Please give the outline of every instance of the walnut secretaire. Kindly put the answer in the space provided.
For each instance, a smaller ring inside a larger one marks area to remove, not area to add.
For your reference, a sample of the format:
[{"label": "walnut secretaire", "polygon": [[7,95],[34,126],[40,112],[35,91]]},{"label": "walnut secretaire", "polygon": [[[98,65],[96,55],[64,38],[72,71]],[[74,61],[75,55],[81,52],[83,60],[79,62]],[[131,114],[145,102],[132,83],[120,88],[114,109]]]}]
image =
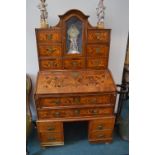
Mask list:
[{"label": "walnut secretaire", "polygon": [[112,141],[112,136],[115,120],[114,109],[116,98],[116,87],[111,74],[108,68],[108,62],[110,42],[110,29],[99,29],[91,26],[88,21],[88,17],[78,10],[71,10],[60,16],[60,22],[54,27],[42,29],[36,29],[36,34],[39,66],[40,70],[37,77],[35,100],[38,118],[37,123],[38,133],[40,140],[42,146],[64,145],[63,122],[74,121],[89,121],[88,136],[89,142],[108,142]]}]

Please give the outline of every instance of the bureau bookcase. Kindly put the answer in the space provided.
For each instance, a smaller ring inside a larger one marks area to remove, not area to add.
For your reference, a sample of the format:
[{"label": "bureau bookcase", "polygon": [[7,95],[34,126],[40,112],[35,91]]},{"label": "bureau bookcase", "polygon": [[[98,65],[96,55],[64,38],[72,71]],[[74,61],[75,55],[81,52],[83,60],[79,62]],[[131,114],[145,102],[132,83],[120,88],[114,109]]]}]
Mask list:
[{"label": "bureau bookcase", "polygon": [[37,78],[35,93],[35,101],[37,113],[37,127],[39,139],[42,146],[48,146],[63,145],[64,141],[63,122],[88,121],[88,140],[93,143],[104,142],[108,143],[112,141],[112,138],[115,121],[114,108],[116,100],[116,87],[111,73],[108,68],[108,64],[110,43],[110,29],[101,29],[91,26],[88,21],[88,17],[78,10],[70,10],[64,14],[59,16],[60,20],[57,25],[49,28],[36,28],[36,37],[38,56],[39,70]]}]

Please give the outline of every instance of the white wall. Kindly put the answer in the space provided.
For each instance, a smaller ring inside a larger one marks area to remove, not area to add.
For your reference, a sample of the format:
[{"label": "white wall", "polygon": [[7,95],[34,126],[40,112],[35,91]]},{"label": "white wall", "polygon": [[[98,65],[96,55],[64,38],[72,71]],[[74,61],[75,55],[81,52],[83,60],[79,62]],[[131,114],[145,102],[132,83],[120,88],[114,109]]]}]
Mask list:
[{"label": "white wall", "polygon": [[[113,75],[114,79],[117,84],[121,83],[123,68],[125,56],[126,47],[128,34],[129,17],[129,0],[104,0],[104,3],[106,7],[105,14],[105,27],[108,28],[112,29],[111,38],[111,43],[109,61],[109,67]],[[34,29],[38,27],[39,27],[40,15],[39,9],[37,7],[40,1],[38,0],[27,0],[27,15],[26,20],[27,18],[27,23],[26,34],[27,32],[26,45],[27,49],[26,56],[26,72],[31,76],[33,84],[33,86],[35,85],[36,75],[38,71],[37,51],[36,46],[35,32]],[[84,14],[89,15],[90,15],[89,20],[91,24],[91,25],[96,26],[97,21],[96,12],[96,8],[99,0],[46,0],[48,6],[47,8],[49,16],[48,18],[49,20],[49,25],[53,26],[57,24],[59,20],[58,15],[64,14],[67,11],[71,9],[77,9],[81,10]],[[35,119],[35,114],[33,111],[33,116]]]}]

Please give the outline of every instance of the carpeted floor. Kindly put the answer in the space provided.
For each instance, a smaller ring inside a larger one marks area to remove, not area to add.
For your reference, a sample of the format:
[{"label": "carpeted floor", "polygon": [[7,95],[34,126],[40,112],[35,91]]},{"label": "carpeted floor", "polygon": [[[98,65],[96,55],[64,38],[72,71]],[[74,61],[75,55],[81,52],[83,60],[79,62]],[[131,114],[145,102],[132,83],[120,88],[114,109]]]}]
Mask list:
[{"label": "carpeted floor", "polygon": [[63,146],[47,147],[46,149],[42,149],[40,146],[37,136],[36,130],[35,127],[29,139],[28,146],[29,155],[128,155],[129,145],[128,141],[125,141],[120,138],[116,131],[115,130],[114,135],[113,142],[110,144],[91,144],[88,142],[87,135],[87,129],[88,125],[87,122],[80,122],[76,123],[66,123],[64,124],[65,140],[65,145]]}]

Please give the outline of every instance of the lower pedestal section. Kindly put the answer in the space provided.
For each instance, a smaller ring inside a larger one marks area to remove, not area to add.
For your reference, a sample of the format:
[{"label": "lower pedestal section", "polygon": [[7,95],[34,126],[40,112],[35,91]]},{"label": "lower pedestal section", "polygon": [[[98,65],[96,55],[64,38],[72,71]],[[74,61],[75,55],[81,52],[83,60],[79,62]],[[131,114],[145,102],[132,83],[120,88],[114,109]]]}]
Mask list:
[{"label": "lower pedestal section", "polygon": [[[60,120],[56,119],[58,120],[39,120],[37,123],[38,133],[40,141],[42,147],[51,146],[57,146],[64,145],[64,130],[63,123],[66,122],[73,122],[78,120],[73,119],[75,120],[73,121],[69,120],[67,121],[67,119],[64,121]],[[90,118],[86,120],[81,120],[84,121],[88,121],[88,126],[89,124],[88,131],[88,139],[90,143],[111,143],[112,141],[113,131],[115,120],[115,116],[108,116],[106,117]],[[78,127],[80,127],[79,125]],[[70,138],[72,138],[71,136]]]}]

